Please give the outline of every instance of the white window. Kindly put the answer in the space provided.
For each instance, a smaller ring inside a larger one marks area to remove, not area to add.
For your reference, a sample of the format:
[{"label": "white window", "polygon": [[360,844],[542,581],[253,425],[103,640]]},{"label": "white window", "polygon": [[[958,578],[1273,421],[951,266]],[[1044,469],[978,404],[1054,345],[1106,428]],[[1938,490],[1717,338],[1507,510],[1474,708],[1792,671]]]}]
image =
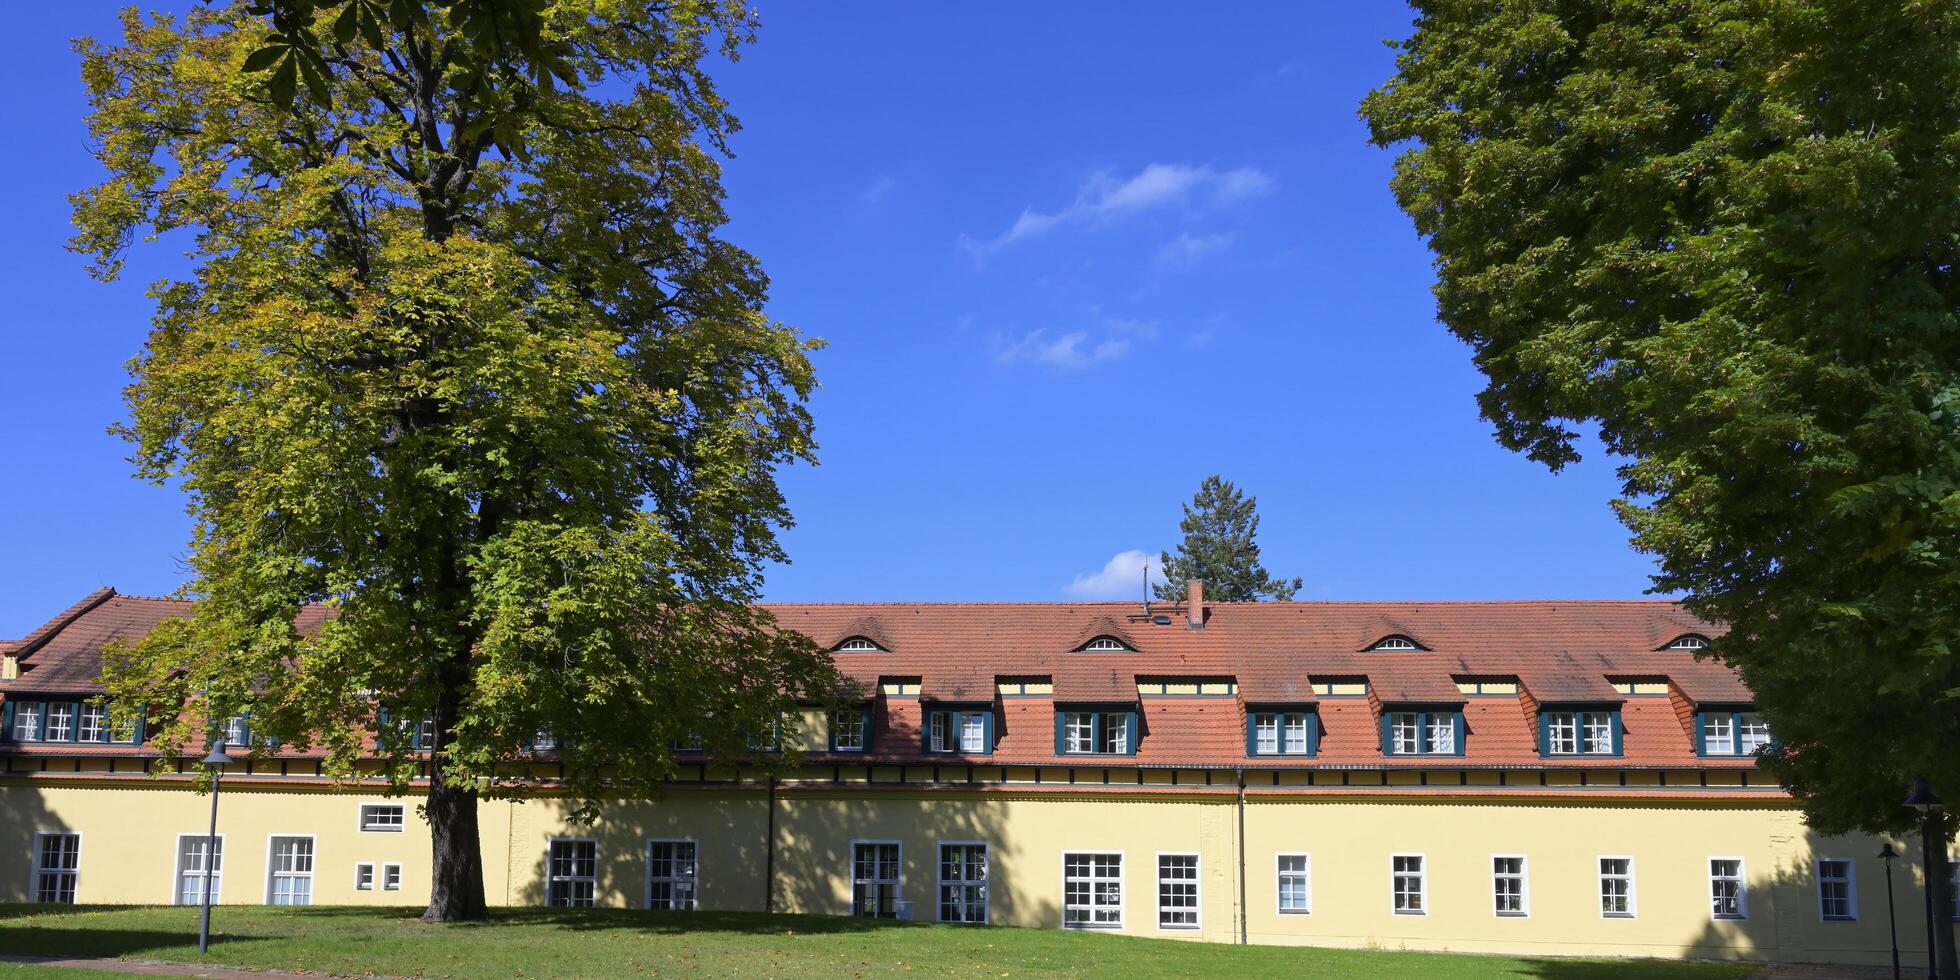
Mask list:
[{"label": "white window", "polygon": [[1504,917],[1520,917],[1528,915],[1528,905],[1526,875],[1526,858],[1521,855],[1494,855],[1492,861],[1494,914]]},{"label": "white window", "polygon": [[1576,754],[1579,750],[1579,742],[1577,716],[1570,712],[1550,712],[1545,715],[1548,751],[1552,754]]},{"label": "white window", "polygon": [[901,887],[901,844],[889,841],[853,842],[852,874],[853,878],[852,915],[861,917],[896,918]]},{"label": "white window", "polygon": [[74,904],[76,900],[79,860],[80,835],[72,833],[41,833],[36,835],[34,887],[34,901],[44,903]]},{"label": "white window", "polygon": [[1420,648],[1409,638],[1400,636],[1392,636],[1383,639],[1375,644],[1371,649],[1375,651],[1412,651]]},{"label": "white window", "polygon": [[1121,652],[1126,651],[1130,648],[1113,637],[1099,637],[1092,640],[1081,649],[1087,652]]},{"label": "white window", "polygon": [[1585,739],[1584,752],[1591,754],[1610,754],[1613,750],[1613,715],[1605,712],[1588,712],[1583,715],[1584,721]]},{"label": "white window", "polygon": [[1747,917],[1746,886],[1743,874],[1743,862],[1741,858],[1709,858],[1709,876],[1711,895],[1711,915],[1717,919],[1741,919]]},{"label": "white window", "polygon": [[1283,715],[1284,724],[1283,731],[1283,751],[1290,754],[1304,753],[1309,750],[1309,725],[1308,716],[1302,713]]},{"label": "white window", "polygon": [[1733,716],[1727,713],[1712,713],[1704,716],[1704,743],[1706,752],[1710,754],[1734,754],[1735,748]]},{"label": "white window", "polygon": [[1681,650],[1696,651],[1704,649],[1708,646],[1708,641],[1703,637],[1696,635],[1685,635],[1669,643],[1667,650]]},{"label": "white window", "polygon": [[655,910],[688,911],[696,909],[697,847],[693,840],[649,840],[647,853],[648,871],[647,908]]},{"label": "white window", "polygon": [[1255,753],[1260,754],[1275,754],[1279,753],[1280,737],[1279,716],[1274,714],[1257,714],[1254,719],[1255,739]]},{"label": "white window", "polygon": [[79,739],[85,742],[106,742],[110,740],[107,719],[106,707],[99,704],[84,704],[81,708],[79,722],[80,726]]},{"label": "white window", "polygon": [[833,721],[833,750],[843,752],[862,752],[866,747],[866,711],[861,707],[852,707],[838,710]]},{"label": "white window", "polygon": [[1199,857],[1195,854],[1159,854],[1158,859],[1158,928],[1163,929],[1194,929],[1199,927]]},{"label": "white window", "polygon": [[1426,915],[1426,876],[1424,855],[1416,854],[1396,854],[1391,857],[1393,913],[1404,915]]},{"label": "white window", "polygon": [[939,922],[988,923],[988,845],[981,842],[940,842],[938,884]]},{"label": "white window", "polygon": [[1065,748],[1068,753],[1092,753],[1094,749],[1094,716],[1089,713],[1067,713],[1065,717]]},{"label": "white window", "polygon": [[40,739],[40,720],[44,704],[37,702],[17,702],[15,705],[13,738],[18,741],[36,741]]},{"label": "white window", "polygon": [[355,877],[354,886],[355,890],[372,891],[375,886],[375,864],[366,862],[355,864]]},{"label": "white window", "polygon": [[959,747],[962,752],[977,753],[986,751],[986,730],[987,716],[979,713],[963,713],[959,716]]},{"label": "white window", "polygon": [[398,863],[383,863],[382,868],[382,889],[386,891],[400,891],[402,886],[402,865]]},{"label": "white window", "polygon": [[224,841],[222,836],[213,839],[204,834],[179,834],[177,850],[175,904],[189,906],[202,905],[206,871],[210,874],[211,902],[216,905],[221,901]]},{"label": "white window", "polygon": [[1282,914],[1308,914],[1311,910],[1311,888],[1310,855],[1303,853],[1276,855],[1278,908]]},{"label": "white window", "polygon": [[872,641],[862,637],[853,637],[845,640],[836,647],[837,652],[880,652],[882,648]]},{"label": "white window", "polygon": [[556,737],[548,731],[541,731],[532,738],[530,747],[533,752],[543,752],[554,751],[557,747]]},{"label": "white window", "polygon": [[948,727],[952,716],[945,712],[932,712],[929,719],[929,751],[940,752],[947,751],[949,740]]},{"label": "white window", "polygon": [[1448,754],[1454,752],[1455,719],[1453,714],[1444,713],[1427,714],[1426,721],[1428,740],[1428,751],[1432,753]]},{"label": "white window", "polygon": [[227,744],[232,747],[246,746],[248,742],[249,728],[245,717],[241,715],[230,719],[227,724],[224,738]]},{"label": "white window", "polygon": [[1102,726],[1098,747],[1099,752],[1107,754],[1126,754],[1129,750],[1129,715],[1125,713],[1106,713],[1101,716]]},{"label": "white window", "polygon": [[1632,857],[1600,857],[1598,861],[1599,871],[1600,908],[1602,917],[1632,918],[1636,909],[1635,899],[1633,861]]},{"label": "white window", "polygon": [[310,836],[272,836],[270,840],[270,850],[268,890],[268,905],[304,906],[311,904],[311,888],[314,865],[314,839]]},{"label": "white window", "polygon": [[556,907],[593,907],[596,903],[596,842],[589,839],[554,839],[549,842],[547,877],[547,904]]},{"label": "white window", "polygon": [[1309,730],[1309,721],[1306,713],[1256,713],[1252,714],[1253,734],[1253,753],[1259,755],[1294,754],[1306,754],[1310,749]]},{"label": "white window", "polygon": [[1815,863],[1819,890],[1819,916],[1825,920],[1855,920],[1857,916],[1857,903],[1853,862],[1847,859],[1821,858]]},{"label": "white window", "polygon": [[1395,713],[1391,715],[1391,749],[1393,754],[1418,754],[1420,750],[1420,714],[1412,713]]},{"label": "white window", "polygon": [[1768,745],[1770,740],[1770,730],[1767,722],[1761,713],[1741,713],[1738,718],[1738,750],[1740,754],[1749,755]]},{"label": "white window", "polygon": [[1071,928],[1120,928],[1123,922],[1122,905],[1122,855],[1118,853],[1088,853],[1064,852],[1064,866],[1063,926]]},{"label": "white window", "polygon": [[359,830],[366,832],[400,832],[404,829],[405,817],[405,807],[399,804],[367,803],[360,806],[360,815]]},{"label": "white window", "polygon": [[48,703],[47,711],[45,739],[49,741],[70,741],[74,722],[73,705],[65,702]]}]

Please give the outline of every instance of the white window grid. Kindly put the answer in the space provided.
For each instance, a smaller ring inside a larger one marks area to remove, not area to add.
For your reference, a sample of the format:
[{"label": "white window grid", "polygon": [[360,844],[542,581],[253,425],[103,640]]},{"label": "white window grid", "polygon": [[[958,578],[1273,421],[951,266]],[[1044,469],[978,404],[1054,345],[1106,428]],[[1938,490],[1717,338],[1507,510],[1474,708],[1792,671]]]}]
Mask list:
[{"label": "white window grid", "polygon": [[1290,713],[1282,716],[1283,726],[1283,751],[1290,754],[1304,753],[1308,751],[1309,743],[1309,721],[1306,713]]},{"label": "white window grid", "polygon": [[1420,714],[1412,712],[1399,712],[1391,714],[1390,729],[1391,733],[1391,750],[1393,754],[1419,754],[1421,750],[1420,743]]},{"label": "white window grid", "polygon": [[986,924],[989,920],[988,876],[989,870],[989,845],[981,841],[940,841],[939,846],[939,867],[937,885],[939,922]]},{"label": "white window grid", "polygon": [[1391,855],[1392,912],[1398,915],[1427,915],[1426,891],[1426,856],[1422,854],[1403,853]]},{"label": "white window grid", "polygon": [[81,708],[79,719],[79,740],[86,742],[106,742],[111,739],[107,719],[107,710],[104,705],[84,703]]},{"label": "white window grid", "polygon": [[81,834],[71,832],[40,832],[35,835],[34,850],[35,859],[33,900],[40,903],[75,904],[77,895]]},{"label": "white window grid", "polygon": [[1634,860],[1631,856],[1600,856],[1598,860],[1600,908],[1602,918],[1634,918],[1637,914],[1637,899]]},{"label": "white window grid", "polygon": [[1428,716],[1427,722],[1429,745],[1428,749],[1429,753],[1448,754],[1455,752],[1455,720],[1453,714],[1443,713],[1433,713]]},{"label": "white window grid", "polygon": [[1098,746],[1098,751],[1109,754],[1124,754],[1128,753],[1129,737],[1129,715],[1125,713],[1103,713],[1102,721],[1101,745]]},{"label": "white window grid", "polygon": [[1493,913],[1499,917],[1525,917],[1529,915],[1528,861],[1526,856],[1521,854],[1493,854],[1492,860]]},{"label": "white window grid", "polygon": [[983,752],[987,749],[985,733],[987,719],[984,714],[968,712],[959,715],[959,747],[962,752],[973,753]]},{"label": "white window grid", "polygon": [[1085,712],[1071,712],[1066,714],[1064,721],[1065,729],[1065,748],[1068,753],[1091,753],[1095,751],[1094,732],[1094,714]]},{"label": "white window grid", "polygon": [[1747,890],[1744,859],[1740,857],[1711,856],[1707,862],[1709,878],[1711,916],[1715,919],[1738,920],[1747,918]]},{"label": "white window grid", "polygon": [[902,842],[887,840],[859,840],[852,842],[852,916],[896,919],[902,888]]},{"label": "white window grid", "polygon": [[882,648],[870,640],[860,637],[853,637],[842,642],[836,648],[838,652],[880,652]]},{"label": "white window grid", "polygon": [[400,863],[389,862],[381,864],[382,872],[381,888],[385,891],[399,891],[402,887],[402,867]]},{"label": "white window grid", "polygon": [[75,721],[72,704],[65,702],[51,702],[46,707],[45,741],[70,741]]},{"label": "white window grid", "polygon": [[548,841],[547,864],[547,905],[555,907],[592,907],[596,905],[596,840],[592,838],[553,838]]},{"label": "white window grid", "polygon": [[1737,736],[1737,749],[1739,754],[1752,755],[1769,744],[1771,736],[1768,722],[1762,714],[1753,712],[1740,714]]},{"label": "white window grid", "polygon": [[1579,734],[1577,716],[1574,712],[1550,712],[1544,717],[1547,728],[1547,746],[1551,754],[1577,754],[1579,750]]},{"label": "white window grid", "polygon": [[1733,754],[1735,750],[1735,734],[1733,728],[1733,716],[1725,712],[1715,712],[1704,715],[1703,726],[1704,747],[1708,754]]},{"label": "white window grid", "polygon": [[1280,743],[1280,720],[1277,714],[1255,714],[1254,724],[1255,738],[1255,751],[1259,754],[1278,754]]},{"label": "white window grid", "polygon": [[949,735],[948,728],[951,715],[947,712],[932,712],[929,721],[930,734],[928,747],[930,751],[938,752],[947,751],[949,743]]},{"label": "white window grid", "polygon": [[399,833],[405,829],[406,813],[406,804],[383,802],[364,802],[358,806],[358,829],[362,832],[385,833]]},{"label": "white window grid", "polygon": [[1282,914],[1310,914],[1312,902],[1311,879],[1311,855],[1304,852],[1292,853],[1280,853],[1276,855],[1277,910]]},{"label": "white window grid", "polygon": [[1063,852],[1063,927],[1068,928],[1095,929],[1120,929],[1123,923],[1122,852]]},{"label": "white window grid", "polygon": [[648,839],[647,844],[647,907],[652,910],[691,911],[697,909],[698,845],[693,839]]},{"label": "white window grid", "polygon": [[267,891],[266,905],[304,906],[311,904],[312,888],[315,859],[315,835],[275,834],[268,836]]},{"label": "white window grid", "polygon": [[1385,638],[1374,645],[1371,649],[1377,651],[1412,651],[1418,649],[1417,645],[1411,640],[1405,637],[1394,636]]},{"label": "white window grid", "polygon": [[212,852],[213,859],[210,868],[211,902],[216,905],[221,901],[225,844],[225,834],[217,834],[214,848],[210,846],[213,842],[207,833],[179,833],[177,837],[176,858],[173,880],[173,903],[182,906],[200,905],[203,900],[207,852]]},{"label": "white window grid", "polygon": [[1158,929],[1200,929],[1200,867],[1198,854],[1185,852],[1158,852],[1157,857],[1158,889]]},{"label": "white window grid", "polygon": [[864,752],[866,740],[866,711],[860,707],[843,708],[836,712],[833,733],[833,746],[836,751],[851,752]]},{"label": "white window grid", "polygon": [[1849,858],[1820,857],[1815,863],[1818,886],[1819,916],[1823,921],[1855,921],[1858,916],[1855,863]]},{"label": "white window grid", "polygon": [[1128,647],[1120,641],[1110,637],[1099,637],[1092,640],[1082,648],[1086,652],[1119,652],[1128,651]]},{"label": "white window grid", "polygon": [[42,713],[45,706],[42,702],[23,701],[15,703],[13,738],[18,741],[36,741],[40,739]]},{"label": "white window grid", "polygon": [[359,862],[355,865],[354,888],[358,891],[371,891],[375,889],[376,883],[376,865],[370,862]]}]

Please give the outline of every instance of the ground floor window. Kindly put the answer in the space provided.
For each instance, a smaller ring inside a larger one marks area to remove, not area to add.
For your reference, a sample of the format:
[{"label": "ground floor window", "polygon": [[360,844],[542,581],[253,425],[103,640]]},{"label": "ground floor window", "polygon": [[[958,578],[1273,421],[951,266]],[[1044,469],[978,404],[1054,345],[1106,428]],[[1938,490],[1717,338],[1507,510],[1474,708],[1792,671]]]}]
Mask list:
[{"label": "ground floor window", "polygon": [[71,833],[43,833],[37,835],[35,852],[34,901],[45,903],[73,904],[76,900],[79,859],[80,835]]},{"label": "ground floor window", "polygon": [[1856,907],[1855,884],[1852,861],[1845,859],[1824,858],[1817,861],[1817,872],[1820,918],[1827,920],[1851,920],[1856,918]]},{"label": "ground floor window", "polygon": [[900,843],[895,842],[856,842],[853,846],[853,916],[889,918],[897,918],[901,879]]},{"label": "ground floor window", "polygon": [[966,923],[986,923],[988,919],[988,846],[984,843],[942,843],[940,847],[938,889],[939,921]]},{"label": "ground floor window", "polygon": [[548,859],[547,904],[556,907],[593,907],[596,902],[596,841],[570,838],[550,841]]},{"label": "ground floor window", "polygon": [[696,843],[689,840],[656,840],[648,842],[648,908],[658,910],[686,911],[696,909]]},{"label": "ground floor window", "polygon": [[402,884],[402,865],[398,863],[383,863],[382,868],[382,889],[388,891],[400,891]]},{"label": "ground floor window", "polygon": [[223,838],[198,835],[179,835],[176,868],[177,886],[174,893],[176,904],[190,906],[203,904],[206,870],[210,875],[211,901],[215,904],[221,900],[222,884]]},{"label": "ground floor window", "polygon": [[1064,853],[1064,926],[1082,928],[1120,928],[1122,924],[1122,855],[1118,853]]},{"label": "ground floor window", "polygon": [[1525,858],[1520,855],[1499,855],[1492,858],[1494,911],[1498,916],[1523,916],[1527,914],[1526,895]]},{"label": "ground floor window", "polygon": [[1424,855],[1400,854],[1392,856],[1392,876],[1393,910],[1395,914],[1414,915],[1426,915],[1426,881],[1425,860]]},{"label": "ground floor window", "polygon": [[1630,918],[1635,915],[1633,864],[1633,859],[1629,857],[1600,857],[1599,862],[1599,885],[1601,916]]},{"label": "ground floor window", "polygon": [[1194,854],[1164,854],[1158,856],[1159,928],[1197,928],[1199,924],[1199,857]]},{"label": "ground floor window", "polygon": [[1277,855],[1278,910],[1283,913],[1304,914],[1311,912],[1310,856],[1302,853]]},{"label": "ground floor window", "polygon": [[313,837],[276,836],[271,839],[268,900],[271,905],[304,906],[311,904],[311,889],[315,855]]},{"label": "ground floor window", "polygon": [[354,886],[356,890],[373,890],[375,886],[375,864],[367,862],[363,862],[355,864],[355,881]]},{"label": "ground floor window", "polygon": [[1711,915],[1718,919],[1740,919],[1746,917],[1746,887],[1743,876],[1743,861],[1739,858],[1710,858],[1709,863],[1709,875],[1711,894]]}]

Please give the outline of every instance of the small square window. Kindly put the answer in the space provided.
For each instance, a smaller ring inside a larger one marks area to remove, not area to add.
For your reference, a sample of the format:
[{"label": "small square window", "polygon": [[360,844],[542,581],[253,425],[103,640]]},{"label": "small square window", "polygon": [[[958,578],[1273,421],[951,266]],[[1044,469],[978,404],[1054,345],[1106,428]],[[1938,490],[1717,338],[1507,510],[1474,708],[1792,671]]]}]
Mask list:
[{"label": "small square window", "polygon": [[405,807],[400,804],[362,804],[360,808],[360,830],[364,832],[401,832],[405,825]]},{"label": "small square window", "polygon": [[398,863],[387,863],[382,865],[382,889],[386,891],[400,891],[402,886],[402,865]]},{"label": "small square window", "polygon": [[355,889],[364,891],[373,890],[375,882],[375,865],[371,863],[357,863],[355,867]]}]

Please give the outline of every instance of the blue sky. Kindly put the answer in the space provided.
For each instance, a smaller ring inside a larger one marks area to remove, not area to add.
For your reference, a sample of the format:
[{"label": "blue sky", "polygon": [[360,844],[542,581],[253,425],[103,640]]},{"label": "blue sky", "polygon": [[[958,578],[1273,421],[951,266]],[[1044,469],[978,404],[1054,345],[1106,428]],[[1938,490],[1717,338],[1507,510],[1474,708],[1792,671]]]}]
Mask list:
[{"label": "blue sky", "polygon": [[[720,75],[743,124],[726,175],[735,240],[760,256],[773,279],[772,314],[830,342],[816,359],[823,388],[814,399],[822,463],[782,474],[799,524],[785,536],[794,564],[771,571],[768,596],[785,600],[1134,598],[1141,592],[1136,557],[1174,544],[1180,503],[1213,471],[1259,496],[1268,568],[1306,579],[1302,599],[1637,597],[1651,571],[1606,507],[1616,488],[1610,461],[1594,458],[1557,476],[1496,446],[1472,399],[1481,384],[1464,348],[1434,321],[1429,256],[1386,190],[1392,155],[1368,146],[1354,107],[1392,68],[1383,39],[1405,35],[1410,15],[1394,3],[1241,5],[1217,12],[1177,3],[961,4],[764,2],[761,41]],[[83,96],[67,37],[113,29],[112,3],[24,4],[0,76],[16,141],[0,159],[11,205],[0,254],[9,282],[0,360],[0,441],[9,463],[0,491],[0,637],[18,635],[97,585],[156,595],[180,586],[188,523],[178,494],[132,480],[123,444],[104,430],[120,418],[124,366],[148,329],[147,282],[180,266],[168,245],[137,252],[122,281],[98,285],[61,246],[68,233],[66,195],[96,178],[82,129]]]}]

